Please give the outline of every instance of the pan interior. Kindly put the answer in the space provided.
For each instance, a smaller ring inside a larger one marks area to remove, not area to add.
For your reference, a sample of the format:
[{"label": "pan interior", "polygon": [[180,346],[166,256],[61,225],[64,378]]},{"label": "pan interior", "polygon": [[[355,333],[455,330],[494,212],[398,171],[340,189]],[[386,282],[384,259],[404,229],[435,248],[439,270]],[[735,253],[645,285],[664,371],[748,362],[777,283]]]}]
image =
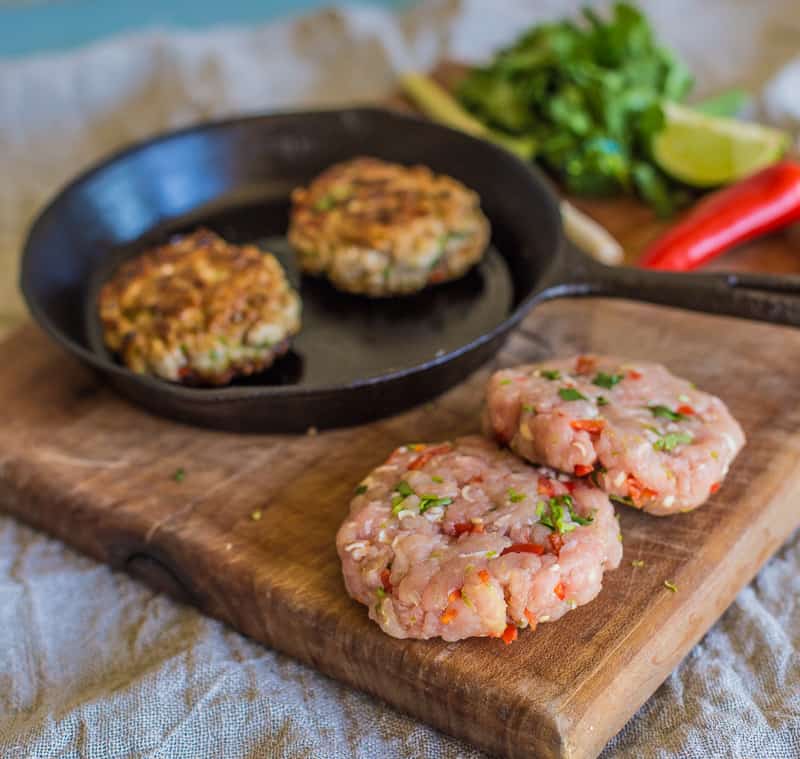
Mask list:
[{"label": "pan interior", "polygon": [[288,225],[289,205],[285,195],[226,207],[210,208],[155,230],[133,243],[110,253],[93,274],[86,303],[87,338],[92,350],[114,360],[104,349],[96,303],[100,287],[121,261],[201,224],[236,244],[252,243],[277,255],[303,302],[303,326],[290,351],[265,372],[235,380],[233,385],[302,385],[313,387],[346,384],[417,366],[466,345],[502,323],[514,308],[514,287],[508,263],[492,243],[481,262],[459,280],[429,288],[412,296],[374,299],[342,293],[321,278],[300,275],[293,252],[283,233]]}]

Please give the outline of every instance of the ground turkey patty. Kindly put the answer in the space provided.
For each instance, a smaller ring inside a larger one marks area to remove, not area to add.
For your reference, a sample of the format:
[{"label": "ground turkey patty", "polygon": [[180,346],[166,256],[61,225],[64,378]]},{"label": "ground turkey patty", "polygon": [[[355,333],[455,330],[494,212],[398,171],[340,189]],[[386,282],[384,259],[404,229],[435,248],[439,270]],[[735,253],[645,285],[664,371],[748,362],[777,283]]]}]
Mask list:
[{"label": "ground turkey patty", "polygon": [[690,382],[676,377],[660,364],[609,357],[582,356],[498,371],[490,378],[487,396],[486,425],[497,440],[508,445],[526,459],[589,478],[620,501],[659,516],[695,508],[716,492],[745,439],[742,429],[721,400],[694,387]]},{"label": "ground turkey patty", "polygon": [[377,297],[413,293],[429,285],[459,278],[482,257],[489,239],[489,223],[480,209],[479,196],[449,176],[435,174],[425,166],[408,167],[371,158],[359,158],[329,167],[308,186],[294,191],[288,238],[297,252],[301,267],[308,273],[327,276],[336,287],[345,291]]},{"label": "ground turkey patty", "polygon": [[442,444],[401,446],[361,483],[336,540],[349,595],[368,606],[370,616],[387,633],[398,638],[442,638],[452,641],[474,636],[502,637],[507,643],[516,638],[518,627],[535,627],[537,623],[557,619],[571,609],[591,601],[600,591],[604,571],[618,567],[622,552],[618,524],[611,504],[604,492],[549,469],[533,467],[477,435]]},{"label": "ground turkey patty", "polygon": [[300,330],[300,301],[274,256],[251,245],[234,246],[212,232],[201,229],[189,235],[178,237],[123,264],[100,292],[99,306],[106,344],[133,372],[156,375],[168,380],[190,384],[225,384],[234,377],[263,370],[288,349],[289,339]]}]

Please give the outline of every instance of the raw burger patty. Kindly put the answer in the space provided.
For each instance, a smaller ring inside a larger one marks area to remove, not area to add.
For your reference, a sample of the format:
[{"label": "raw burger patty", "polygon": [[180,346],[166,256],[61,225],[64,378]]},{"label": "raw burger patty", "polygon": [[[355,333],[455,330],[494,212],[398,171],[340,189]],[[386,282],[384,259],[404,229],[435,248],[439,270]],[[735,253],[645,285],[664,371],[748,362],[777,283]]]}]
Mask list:
[{"label": "raw burger patty", "polygon": [[369,615],[386,633],[399,638],[441,638],[452,641],[474,636],[502,637],[507,644],[517,637],[517,628],[557,619],[569,610],[592,600],[600,591],[604,571],[619,566],[622,550],[618,524],[610,501],[602,491],[548,469],[532,467],[483,438],[474,435],[451,443],[401,446],[358,487],[349,515],[336,536],[347,592],[369,608]]},{"label": "raw burger patty", "polygon": [[720,399],[697,389],[688,381],[675,377],[664,367],[654,363],[599,356],[584,356],[501,370],[493,375],[488,385],[485,424],[494,437],[526,459],[581,476],[587,476],[616,499],[658,516],[697,508],[717,490],[746,439],[741,428]]}]

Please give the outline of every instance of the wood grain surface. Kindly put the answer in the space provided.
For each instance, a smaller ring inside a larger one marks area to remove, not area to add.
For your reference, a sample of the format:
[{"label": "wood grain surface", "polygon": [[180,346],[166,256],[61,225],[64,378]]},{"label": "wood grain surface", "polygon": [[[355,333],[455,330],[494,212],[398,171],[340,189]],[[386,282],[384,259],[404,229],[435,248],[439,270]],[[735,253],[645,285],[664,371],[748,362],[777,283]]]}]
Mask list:
[{"label": "wood grain surface", "polygon": [[[410,440],[437,440],[476,430],[487,368],[433,403],[375,424],[311,436],[245,436],[195,429],[155,418],[115,397],[94,376],[58,351],[31,325],[5,342],[5,355],[15,356],[0,369],[0,502],[2,508],[102,561],[129,572],[196,605],[252,637],[488,751],[511,757],[593,757],[665,678],[800,520],[795,502],[800,493],[800,390],[791,372],[800,362],[800,330],[605,300],[548,302],[525,320],[495,363],[501,366],[579,351],[611,352],[658,360],[726,399],[750,438],[723,488],[706,507],[690,514],[661,519],[626,510],[622,514],[625,554],[621,568],[608,574],[599,599],[507,646],[490,638],[457,643],[401,641],[387,637],[345,593],[333,540],[356,483],[397,445]],[[665,579],[677,584],[677,594],[663,587]],[[181,482],[172,477],[180,467],[186,472]]]}]

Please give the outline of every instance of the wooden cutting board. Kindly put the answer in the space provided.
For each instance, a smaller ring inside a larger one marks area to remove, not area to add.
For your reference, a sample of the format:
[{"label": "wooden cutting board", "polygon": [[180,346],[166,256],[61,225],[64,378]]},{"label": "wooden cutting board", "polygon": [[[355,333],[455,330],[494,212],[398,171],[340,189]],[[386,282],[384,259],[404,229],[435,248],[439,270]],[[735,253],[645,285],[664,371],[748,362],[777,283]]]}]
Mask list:
[{"label": "wooden cutting board", "polygon": [[[0,370],[0,505],[8,512],[116,568],[123,569],[194,604],[254,638],[490,752],[510,757],[594,757],[674,668],[800,521],[800,387],[794,374],[800,363],[800,330],[606,300],[552,302],[540,307],[515,331],[495,365],[506,365],[577,352],[610,352],[661,361],[727,401],[750,438],[721,491],[703,509],[662,520],[625,509],[621,515],[625,555],[620,569],[608,574],[599,599],[506,645],[493,638],[454,643],[392,640],[367,619],[366,609],[346,597],[333,539],[357,482],[396,446],[410,440],[440,440],[476,430],[487,368],[431,404],[368,426],[304,436],[241,436],[187,427],[153,417],[111,394],[92,374],[61,353],[33,326],[24,327],[5,342]],[[179,483],[172,475],[182,467],[186,475]],[[667,579],[679,587],[675,594],[663,585]]]}]

